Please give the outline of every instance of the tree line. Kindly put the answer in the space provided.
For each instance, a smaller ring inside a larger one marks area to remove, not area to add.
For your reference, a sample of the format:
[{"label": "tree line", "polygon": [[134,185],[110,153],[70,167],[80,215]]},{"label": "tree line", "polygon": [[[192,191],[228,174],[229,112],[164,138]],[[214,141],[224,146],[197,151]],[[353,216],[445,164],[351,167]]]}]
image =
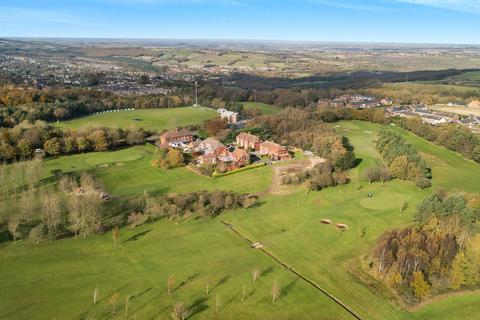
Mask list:
[{"label": "tree line", "polygon": [[191,92],[179,93],[175,90],[166,95],[160,94],[138,95],[118,95],[107,91],[79,88],[47,88],[43,89],[27,88],[11,86],[0,86],[0,127],[12,127],[27,119],[31,124],[37,120],[52,121],[63,120],[109,110],[133,108],[137,109],[156,108],[168,108],[185,106],[193,103]]},{"label": "tree line", "polygon": [[431,173],[431,169],[427,167],[426,163],[420,156],[415,148],[400,135],[390,130],[382,129],[379,133],[376,143],[376,147],[388,165],[388,168],[392,176],[400,179],[413,181],[418,187],[423,188],[430,186]]},{"label": "tree line", "polygon": [[480,284],[480,237],[477,232],[480,220],[480,195],[450,194],[440,191],[421,202],[417,207],[413,226],[398,230],[387,231],[379,239],[373,251],[373,260],[370,266],[370,271],[397,291],[407,304],[415,304],[430,296],[441,294],[460,289],[475,288]]},{"label": "tree line", "polygon": [[43,150],[47,155],[51,156],[64,155],[94,151],[105,151],[114,149],[123,146],[128,146],[144,144],[147,133],[143,129],[139,129],[133,126],[126,129],[102,127],[86,128],[75,130],[74,129],[63,131],[42,121],[36,121],[33,125],[27,121],[24,121],[12,128],[0,128],[0,162],[6,162],[29,159],[34,156],[37,149]]},{"label": "tree line", "polygon": [[209,191],[198,191],[198,192],[171,194],[163,195],[155,197],[148,197],[145,202],[144,213],[144,217],[145,221],[149,221],[164,218],[177,220],[192,217],[214,217],[225,211],[241,208],[249,208],[255,206],[258,202],[258,197],[248,194],[238,194],[233,192],[219,191],[207,192]]},{"label": "tree line", "polygon": [[401,118],[395,121],[395,122],[411,132],[427,140],[451,150],[459,153],[466,158],[480,163],[480,138],[474,133],[467,128],[459,125],[451,124],[442,124],[435,126],[423,123],[421,118]]}]

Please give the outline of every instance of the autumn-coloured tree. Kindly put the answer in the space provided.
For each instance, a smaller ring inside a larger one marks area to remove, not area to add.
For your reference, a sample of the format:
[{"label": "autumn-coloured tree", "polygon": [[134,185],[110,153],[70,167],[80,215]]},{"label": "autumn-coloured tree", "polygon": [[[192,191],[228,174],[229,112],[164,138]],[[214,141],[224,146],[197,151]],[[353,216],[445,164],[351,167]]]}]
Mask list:
[{"label": "autumn-coloured tree", "polygon": [[60,154],[62,150],[60,140],[57,138],[53,138],[48,140],[44,143],[44,148],[45,152],[49,155],[55,156]]},{"label": "autumn-coloured tree", "polygon": [[467,263],[467,260],[465,255],[464,252],[459,252],[455,257],[455,258],[452,263],[450,274],[450,280],[449,278],[450,285],[448,286],[452,289],[456,290],[460,288],[461,286],[465,284],[465,270],[464,270]]},{"label": "autumn-coloured tree", "polygon": [[419,271],[415,271],[414,273],[413,271],[413,278],[411,284],[411,286],[413,290],[416,297],[420,299],[424,298],[429,292],[430,288],[430,287],[428,283],[425,279],[423,273]]},{"label": "autumn-coloured tree", "polygon": [[216,119],[208,120],[205,124],[205,129],[209,136],[214,137],[218,136],[221,132],[222,131],[228,128],[228,123],[227,119],[218,118],[214,118]]}]

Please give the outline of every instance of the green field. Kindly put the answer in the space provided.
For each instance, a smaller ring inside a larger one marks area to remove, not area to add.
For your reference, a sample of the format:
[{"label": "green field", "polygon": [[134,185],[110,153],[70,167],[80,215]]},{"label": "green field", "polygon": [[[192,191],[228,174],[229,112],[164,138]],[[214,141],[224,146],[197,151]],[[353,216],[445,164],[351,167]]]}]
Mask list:
[{"label": "green field", "polygon": [[141,109],[130,111],[107,112],[75,119],[59,123],[58,126],[63,129],[77,129],[83,127],[101,126],[112,127],[127,128],[132,125],[141,128],[152,130],[172,129],[176,127],[182,127],[190,125],[202,124],[203,122],[216,116],[215,110],[203,107],[184,107],[180,108],[158,109]]},{"label": "green field", "polygon": [[[364,319],[477,319],[480,291],[439,298],[412,311],[404,310],[384,286],[370,277],[358,266],[383,231],[409,224],[418,202],[438,188],[480,193],[480,165],[464,159],[457,154],[427,142],[397,127],[390,128],[400,131],[419,151],[433,170],[433,188],[421,192],[410,182],[394,181],[383,184],[368,184],[363,178],[364,169],[381,162],[373,143],[380,125],[354,121],[337,123],[336,130],[349,138],[361,163],[350,174],[351,184],[308,194],[302,189],[294,188],[289,196],[263,195],[259,207],[230,212],[212,220],[196,220],[179,223],[160,221],[137,228],[121,230],[122,247],[113,248],[110,234],[75,240],[67,239],[41,243],[37,246],[27,241],[3,243],[0,249],[0,282],[3,287],[0,297],[0,319],[59,319],[126,318],[123,311],[125,298],[132,295],[129,311],[130,318],[146,319],[169,319],[173,304],[183,302],[195,313],[188,319],[353,319],[350,315],[323,294],[263,253],[249,248],[249,243],[222,224],[221,220],[229,223],[250,240],[263,242],[266,251],[339,299]],[[137,147],[108,153],[76,155],[45,161],[45,175],[55,167],[67,171],[89,171],[115,196],[139,194],[146,190],[155,193],[221,189],[242,192],[258,192],[266,189],[272,178],[272,167],[264,167],[216,179],[199,176],[185,168],[163,171],[151,167],[152,149],[147,147]],[[107,298],[114,292],[120,292],[119,312],[113,317]],[[274,305],[271,301],[271,287],[276,278],[283,294]],[[319,223],[324,217],[349,226],[347,231],[341,232],[333,226]],[[166,294],[166,279],[171,274],[175,276],[177,289],[170,295]],[[253,284],[250,274],[253,268],[261,268],[265,273]],[[93,306],[91,297],[96,286],[100,289],[100,302]],[[206,283],[211,283],[212,291],[208,296],[204,293]],[[248,296],[242,304],[241,297],[243,284]],[[407,210],[400,214],[403,201],[409,202]],[[218,294],[220,303],[216,314],[215,302]]]},{"label": "green field", "polygon": [[281,108],[276,106],[257,102],[246,102],[242,103],[245,109],[255,109],[259,110],[262,114],[267,115],[276,113],[282,110]]}]

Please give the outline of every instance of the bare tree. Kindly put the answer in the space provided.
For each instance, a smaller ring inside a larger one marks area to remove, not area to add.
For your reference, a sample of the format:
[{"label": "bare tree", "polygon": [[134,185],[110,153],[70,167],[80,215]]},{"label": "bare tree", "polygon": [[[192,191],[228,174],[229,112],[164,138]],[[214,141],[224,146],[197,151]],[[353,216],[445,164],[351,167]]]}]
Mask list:
[{"label": "bare tree", "polygon": [[8,223],[8,229],[10,233],[12,236],[14,244],[15,244],[18,237],[20,236],[19,227],[21,223],[21,218],[17,215],[12,215],[9,220]]},{"label": "bare tree", "polygon": [[25,170],[26,174],[26,182],[29,187],[33,189],[34,188],[38,186],[41,180],[41,176],[42,172],[43,162],[41,158],[37,158],[33,160],[32,161],[26,162],[26,166]]},{"label": "bare tree", "polygon": [[125,302],[125,318],[128,319],[129,313],[129,305],[131,297],[130,295],[126,297]]},{"label": "bare tree", "polygon": [[218,314],[221,304],[220,296],[217,292],[215,299],[215,313]]},{"label": "bare tree", "polygon": [[82,197],[77,195],[73,195],[68,198],[67,204],[68,214],[69,228],[74,234],[76,239],[78,235],[85,227],[85,216],[82,209]]},{"label": "bare tree", "polygon": [[116,314],[116,310],[117,302],[119,297],[119,293],[117,292],[114,292],[110,298],[109,302],[112,306],[112,314]]},{"label": "bare tree", "polygon": [[96,189],[96,184],[94,178],[90,175],[86,173],[82,173],[81,175],[80,182],[80,186],[85,193],[92,191]]},{"label": "bare tree", "polygon": [[252,274],[253,282],[257,282],[256,281],[259,277],[261,273],[260,269],[256,268],[252,270]]},{"label": "bare tree", "polygon": [[64,176],[60,179],[59,184],[59,189],[62,193],[67,194],[71,193],[71,192],[75,189],[76,185],[75,179],[69,176]]},{"label": "bare tree", "polygon": [[93,295],[93,304],[95,305],[97,302],[99,294],[99,289],[97,286],[94,290]]},{"label": "bare tree", "polygon": [[174,282],[175,281],[173,275],[170,275],[167,280],[167,294],[170,295],[173,288]]},{"label": "bare tree", "polygon": [[82,214],[85,220],[85,227],[83,231],[84,237],[85,237],[87,233],[87,229],[91,229],[100,224],[100,219],[101,201],[97,194],[91,193],[86,195],[82,196],[83,200],[82,205]]},{"label": "bare tree", "polygon": [[275,303],[278,298],[279,298],[280,290],[277,279],[275,279],[273,284],[272,287],[272,292],[271,290],[272,296],[272,303]]},{"label": "bare tree", "polygon": [[22,191],[21,197],[19,203],[19,209],[22,214],[26,217],[31,217],[33,213],[34,209],[35,197],[35,191],[33,187],[29,187],[29,189],[23,192]]},{"label": "bare tree", "polygon": [[47,229],[49,236],[52,237],[56,232],[58,228],[62,222],[62,213],[60,203],[60,199],[58,195],[54,192],[44,193],[44,195],[42,198],[42,219]]}]

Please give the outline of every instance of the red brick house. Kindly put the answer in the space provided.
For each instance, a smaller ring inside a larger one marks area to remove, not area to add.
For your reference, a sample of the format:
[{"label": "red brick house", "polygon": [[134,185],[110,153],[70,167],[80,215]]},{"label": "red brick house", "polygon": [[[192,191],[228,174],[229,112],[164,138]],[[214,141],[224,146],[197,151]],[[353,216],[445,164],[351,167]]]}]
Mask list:
[{"label": "red brick house", "polygon": [[277,160],[289,160],[292,158],[286,147],[270,141],[265,141],[260,144],[259,149],[259,153],[263,155],[267,155],[271,157],[272,159]]},{"label": "red brick house", "polygon": [[207,154],[199,156],[199,163],[203,165],[210,164],[215,164],[217,161],[217,157],[212,153],[208,154]]},{"label": "red brick house", "polygon": [[242,148],[249,149],[258,149],[258,145],[259,145],[261,141],[259,137],[249,133],[240,133],[236,138],[236,142],[237,146]]},{"label": "red brick house", "polygon": [[231,154],[234,163],[238,164],[240,167],[245,165],[249,164],[250,160],[250,156],[249,153],[242,149],[236,148]]},{"label": "red brick house", "polygon": [[213,138],[208,138],[204,140],[199,144],[199,149],[203,151],[206,154],[213,153],[219,148],[225,148],[225,146],[219,141]]},{"label": "red brick house", "polygon": [[160,144],[163,145],[168,145],[182,143],[189,143],[193,141],[193,134],[189,131],[184,129],[180,129],[176,128],[175,130],[164,132],[160,137]]}]

